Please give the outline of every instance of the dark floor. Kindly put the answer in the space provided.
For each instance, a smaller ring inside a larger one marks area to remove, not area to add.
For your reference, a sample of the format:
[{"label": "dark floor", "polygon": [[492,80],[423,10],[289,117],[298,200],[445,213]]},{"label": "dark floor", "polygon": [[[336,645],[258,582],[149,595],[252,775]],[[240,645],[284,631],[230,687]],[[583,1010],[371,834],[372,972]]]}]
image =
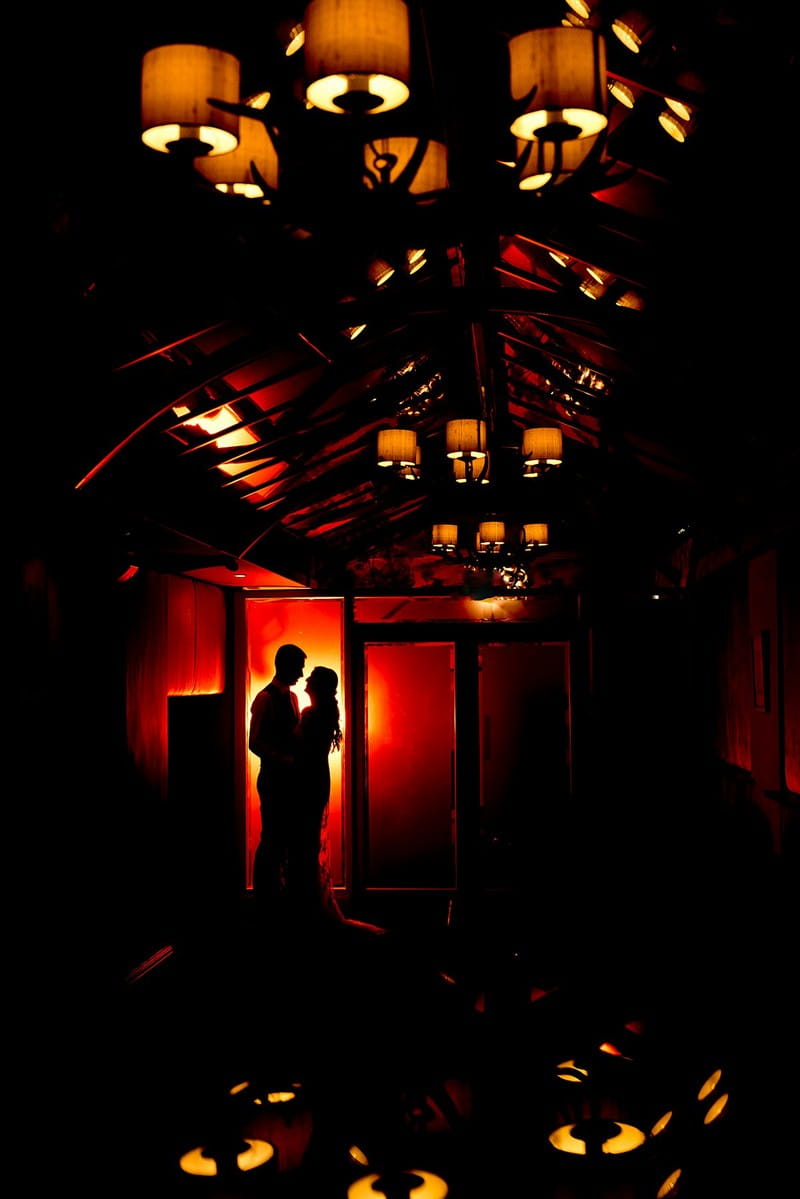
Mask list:
[{"label": "dark floor", "polygon": [[[444,1179],[451,1197],[526,1196],[535,1199],[651,1199],[674,1170],[682,1170],[669,1194],[701,1199],[744,1194],[766,1199],[786,1194],[791,1098],[781,1081],[788,1054],[790,952],[779,924],[748,927],[720,914],[719,895],[691,913],[672,902],[681,890],[676,878],[662,907],[603,908],[554,897],[546,918],[507,898],[487,899],[470,911],[402,896],[347,914],[376,922],[280,933],[261,927],[247,900],[234,920],[204,941],[186,945],[123,988],[97,1017],[97,1063],[79,1089],[66,1083],[57,1093],[65,1104],[80,1094],[80,1195],[139,1197],[345,1196],[360,1177],[371,1176],[350,1194],[406,1199],[419,1170]],[[648,1130],[667,1109],[674,1113],[666,1129],[629,1152],[609,1155],[599,1145],[624,1124]],[[275,1157],[247,1173],[234,1164],[245,1137],[275,1145]],[[181,1155],[201,1146],[218,1166],[216,1177],[196,1177],[180,1169]],[[571,1124],[583,1155],[559,1151],[547,1139],[552,1130]],[[729,1097],[718,1120],[704,1125],[704,1113],[723,1093]],[[697,1098],[701,1085],[718,1069],[722,1076],[704,1101]],[[281,1091],[294,1096],[283,1104],[266,1100]]]}]

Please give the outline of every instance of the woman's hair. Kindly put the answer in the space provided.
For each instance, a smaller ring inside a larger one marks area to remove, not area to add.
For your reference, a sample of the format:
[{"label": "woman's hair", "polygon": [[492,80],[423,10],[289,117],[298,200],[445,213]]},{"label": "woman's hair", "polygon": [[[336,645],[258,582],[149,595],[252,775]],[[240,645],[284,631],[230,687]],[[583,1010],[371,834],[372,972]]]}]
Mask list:
[{"label": "woman's hair", "polygon": [[327,719],[330,729],[330,750],[339,749],[342,739],[342,733],[340,725],[340,711],[336,696],[338,685],[338,674],[333,670],[323,666],[317,666],[312,669],[307,679],[307,684],[311,684],[317,699],[317,709],[323,718]]}]

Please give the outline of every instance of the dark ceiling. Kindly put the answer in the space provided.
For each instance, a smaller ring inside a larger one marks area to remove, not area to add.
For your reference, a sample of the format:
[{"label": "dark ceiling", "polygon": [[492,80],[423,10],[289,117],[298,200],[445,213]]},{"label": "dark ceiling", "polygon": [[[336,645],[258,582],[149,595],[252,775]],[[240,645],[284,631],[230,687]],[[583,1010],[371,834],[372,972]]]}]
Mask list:
[{"label": "dark ceiling", "polygon": [[[160,569],[196,571],[241,586],[231,567],[244,563],[247,585],[288,580],[322,591],[449,588],[457,576],[429,552],[431,521],[487,513],[549,522],[550,544],[528,570],[531,589],[610,570],[634,585],[680,580],[681,553],[741,547],[797,521],[798,430],[793,289],[797,274],[794,130],[797,118],[797,29],[773,6],[688,0],[649,4],[657,33],[652,48],[635,57],[608,31],[619,4],[602,3],[597,19],[606,42],[609,78],[629,82],[639,97],[631,110],[609,97],[609,129],[582,170],[544,193],[521,192],[509,165],[507,41],[526,27],[560,25],[568,5],[492,2],[466,7],[412,1],[412,100],[391,119],[431,130],[447,144],[450,187],[426,204],[353,186],[352,153],[375,116],[339,116],[307,109],[296,99],[303,54],[286,59],[278,36],[282,19],[300,15],[301,6],[263,5],[255,22],[240,8],[217,24],[182,21],[167,8],[120,22],[100,39],[54,18],[48,35],[50,149],[45,168],[49,208],[37,294],[34,374],[40,381],[42,428],[26,428],[43,446],[36,512],[64,538],[89,511],[125,559]],[[233,51],[241,59],[243,96],[265,86],[273,93],[264,115],[279,134],[281,183],[273,204],[217,193],[186,165],[140,144],[137,125],[140,57],[151,45],[194,40]],[[482,411],[490,426],[491,484],[455,486],[441,448],[445,420]],[[564,435],[564,467],[537,481],[521,478],[520,435],[528,425],[557,425]],[[375,464],[376,430],[401,423],[415,427],[422,456],[419,480],[405,480]],[[681,145],[657,124],[664,96],[680,92],[694,104],[697,128]],[[413,275],[401,268],[380,290],[368,278],[375,257],[399,264],[409,249],[425,248],[425,265]],[[604,274],[608,290],[593,300],[579,290],[590,267]],[[363,322],[366,330],[353,341],[345,331]]]}]

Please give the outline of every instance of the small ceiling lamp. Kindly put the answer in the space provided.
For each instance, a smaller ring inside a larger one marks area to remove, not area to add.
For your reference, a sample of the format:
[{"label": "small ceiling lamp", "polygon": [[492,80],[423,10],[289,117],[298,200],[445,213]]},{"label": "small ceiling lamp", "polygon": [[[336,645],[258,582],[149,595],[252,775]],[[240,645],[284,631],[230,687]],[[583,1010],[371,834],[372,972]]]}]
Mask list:
[{"label": "small ceiling lamp", "polygon": [[[458,484],[463,484],[469,482],[468,469],[467,460],[460,458],[452,458],[452,464],[454,481]],[[484,469],[482,469],[476,481],[482,484],[488,484],[490,480],[489,476],[491,456],[487,451]]]},{"label": "small ceiling lamp", "polygon": [[377,258],[370,263],[367,271],[369,279],[376,287],[380,287],[386,284],[392,277],[395,273],[395,267],[383,259]]},{"label": "small ceiling lamp", "polygon": [[410,26],[408,9],[404,0],[311,0],[304,12],[306,98],[310,105],[334,113],[377,113],[396,108],[408,99],[410,72]]},{"label": "small ceiling lamp", "polygon": [[549,531],[547,523],[527,523],[522,525],[521,532],[521,543],[526,552],[532,552],[534,549],[547,546],[549,542]]},{"label": "small ceiling lamp", "polygon": [[417,460],[417,450],[416,433],[412,430],[397,428],[379,430],[377,438],[377,449],[378,465],[382,467],[415,467]]},{"label": "small ceiling lamp", "polygon": [[234,105],[240,104],[240,62],[233,54],[217,49],[195,44],[170,44],[152,48],[143,55],[141,77],[141,139],[148,147],[163,152],[185,148],[195,156],[224,154],[233,151],[238,144],[239,118],[235,113],[227,113],[211,104],[209,97]]},{"label": "small ceiling lamp", "polygon": [[621,294],[615,301],[616,306],[640,311],[645,309],[645,302],[642,295],[632,289],[628,289]]},{"label": "small ceiling lamp", "polygon": [[[477,419],[457,419],[446,422],[446,452],[448,457],[454,461],[461,461],[464,468],[464,483],[481,482],[488,476],[488,466],[486,421]],[[479,468],[475,471],[476,462]]]},{"label": "small ceiling lamp", "polygon": [[605,41],[597,32],[588,28],[556,27],[529,31],[511,38],[509,43],[511,96],[519,112],[509,127],[514,136],[528,140],[537,137],[547,141],[566,141],[598,134],[607,125],[606,108],[607,97]]},{"label": "small ceiling lamp", "polygon": [[520,190],[540,190],[549,184],[557,184],[572,176],[577,169],[586,161],[597,141],[596,137],[574,139],[563,143],[537,139],[531,140],[517,139],[517,157],[518,185]]},{"label": "small ceiling lamp", "polygon": [[482,420],[468,418],[450,420],[446,422],[446,453],[449,458],[466,460],[483,459],[487,456],[487,445],[486,422]]},{"label": "small ceiling lamp", "polygon": [[432,535],[431,544],[433,550],[446,553],[453,553],[457,550],[458,532],[458,528],[456,524],[448,523],[435,523],[432,528]]},{"label": "small ceiling lamp", "polygon": [[608,89],[611,94],[620,104],[629,109],[633,109],[636,99],[636,95],[633,88],[627,83],[620,79],[610,79],[608,83]]},{"label": "small ceiling lamp", "polygon": [[651,39],[655,31],[655,25],[652,19],[644,12],[636,10],[627,10],[613,19],[611,27],[612,31],[621,43],[631,52],[637,54],[642,50]]},{"label": "small ceiling lamp", "polygon": [[279,38],[284,48],[285,56],[290,57],[297,53],[304,45],[305,37],[305,31],[302,23],[293,21],[289,19],[280,23],[277,32]]},{"label": "small ceiling lamp", "polygon": [[[270,203],[270,193],[277,192],[279,167],[277,152],[271,137],[262,120],[243,117],[240,122],[238,146],[228,154],[199,157],[195,163],[196,170],[219,191],[241,195],[250,198],[262,198],[266,203]],[[266,193],[263,184],[269,189]]]},{"label": "small ceiling lamp", "polygon": [[406,253],[407,270],[409,275],[416,273],[424,267],[427,261],[425,249],[417,248],[419,249],[409,249]]},{"label": "small ceiling lamp", "polygon": [[567,0],[568,7],[581,18],[586,19],[590,19],[592,12],[592,4],[587,0]]},{"label": "small ceiling lamp", "polygon": [[579,291],[590,300],[597,300],[603,297],[608,290],[609,284],[587,273],[587,276],[583,279],[579,285]]},{"label": "small ceiling lamp", "polygon": [[546,470],[561,465],[563,458],[563,442],[561,430],[554,427],[533,427],[523,430],[522,452],[525,468],[524,477],[537,477]]},{"label": "small ceiling lamp", "polygon": [[476,548],[478,552],[496,554],[501,552],[505,544],[506,536],[506,530],[504,521],[480,521],[476,538]]},{"label": "small ceiling lamp", "polygon": [[370,140],[364,147],[364,182],[369,189],[391,187],[416,196],[426,196],[445,190],[447,186],[447,150],[442,142],[420,137],[396,136]]},{"label": "small ceiling lamp", "polygon": [[[671,107],[665,107],[658,116],[658,123],[668,134],[672,138],[679,143],[683,143],[694,130],[694,116],[690,113],[688,118],[683,118]],[[671,105],[668,99],[666,104]]]}]

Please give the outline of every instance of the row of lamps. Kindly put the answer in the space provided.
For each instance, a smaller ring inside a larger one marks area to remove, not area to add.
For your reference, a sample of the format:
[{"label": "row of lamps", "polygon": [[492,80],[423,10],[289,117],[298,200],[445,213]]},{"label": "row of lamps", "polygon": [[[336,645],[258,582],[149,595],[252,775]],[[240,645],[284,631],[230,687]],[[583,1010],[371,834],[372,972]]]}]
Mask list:
[{"label": "row of lamps", "polygon": [[[549,544],[549,526],[543,522],[527,522],[520,525],[514,540],[505,520],[488,517],[479,521],[473,544],[465,543],[457,523],[435,522],[431,533],[431,548],[434,553],[452,557],[464,549],[468,559],[505,559],[519,555],[527,556]],[[472,418],[448,419],[445,428],[445,453],[452,466],[452,480],[455,484],[472,485],[489,483],[490,455],[488,447],[486,420]],[[393,427],[379,430],[377,436],[377,466],[395,469],[400,477],[413,481],[421,477],[421,452],[414,429]],[[527,428],[523,431],[521,446],[522,478],[537,478],[563,464],[563,438],[560,428],[543,426]]]}]

